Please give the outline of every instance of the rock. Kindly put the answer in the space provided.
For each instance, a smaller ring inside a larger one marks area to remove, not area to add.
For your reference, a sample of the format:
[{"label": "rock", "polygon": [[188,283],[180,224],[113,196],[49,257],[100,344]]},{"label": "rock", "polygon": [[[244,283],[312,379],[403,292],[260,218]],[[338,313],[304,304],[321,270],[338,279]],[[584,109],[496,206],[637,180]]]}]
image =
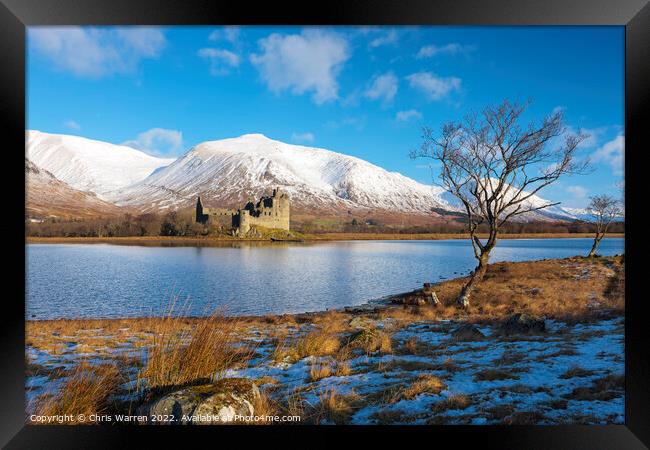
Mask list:
[{"label": "rock", "polygon": [[401,296],[392,299],[392,303],[406,305],[413,305],[422,306],[428,303],[427,299],[421,294],[410,294]]},{"label": "rock", "polygon": [[377,323],[378,322],[374,320],[367,317],[360,316],[352,318],[349,323],[350,327],[358,329],[363,329],[376,328]]},{"label": "rock", "polygon": [[501,326],[500,332],[505,335],[518,334],[540,333],[545,331],[545,323],[544,319],[532,316],[527,314],[518,313],[509,317]]},{"label": "rock", "polygon": [[194,424],[215,424],[232,423],[236,415],[239,416],[250,416],[254,415],[254,408],[253,404],[260,396],[260,392],[257,386],[249,380],[243,379],[226,379],[227,383],[222,385],[217,389],[212,391],[213,393],[199,404],[194,411],[194,416],[208,416],[211,420],[200,420]]},{"label": "rock", "polygon": [[159,419],[154,423],[165,425],[182,423],[186,424],[190,422],[182,419],[184,415],[190,415],[201,400],[200,395],[192,391],[190,387],[182,390],[171,393],[147,405],[142,406],[139,411],[139,415],[148,415],[150,419],[154,416],[159,417],[169,417],[173,416],[173,420],[166,422]]},{"label": "rock", "polygon": [[[253,402],[260,396],[259,388],[251,381],[243,378],[226,378],[212,384],[193,386],[168,394],[161,398],[141,407],[138,414],[150,416],[166,416],[173,415],[175,420],[166,424],[218,424],[232,422],[235,415],[250,416],[254,414]],[[199,417],[199,420],[192,421],[190,416]],[[149,423],[164,424],[165,422],[158,421]]]},{"label": "rock", "polygon": [[466,341],[479,340],[485,338],[483,334],[475,325],[471,324],[462,324],[450,333],[455,340]]},{"label": "rock", "polygon": [[540,294],[541,292],[541,288],[533,288],[530,290],[530,294],[534,296],[536,296]]}]

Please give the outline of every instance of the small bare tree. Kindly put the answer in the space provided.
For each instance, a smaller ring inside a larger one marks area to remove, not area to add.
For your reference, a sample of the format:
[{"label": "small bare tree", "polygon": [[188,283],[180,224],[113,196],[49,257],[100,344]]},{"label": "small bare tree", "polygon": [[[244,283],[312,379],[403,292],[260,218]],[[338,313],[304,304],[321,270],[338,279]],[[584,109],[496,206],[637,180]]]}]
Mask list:
[{"label": "small bare tree", "polygon": [[594,218],[596,232],[593,245],[587,257],[595,256],[600,242],[605,235],[611,223],[618,217],[622,216],[623,210],[620,201],[608,195],[597,195],[590,198],[590,203],[587,208],[587,212]]},{"label": "small bare tree", "polygon": [[[486,107],[478,114],[470,114],[460,123],[449,122],[443,125],[440,136],[435,136],[430,128],[423,128],[423,142],[420,149],[411,153],[411,158],[424,157],[431,158],[440,162],[440,185],[460,200],[467,216],[468,229],[475,257],[479,263],[458,297],[458,305],[464,308],[469,306],[470,294],[486,273],[490,253],[497,243],[498,233],[503,224],[514,217],[559,204],[539,201],[535,194],[565,174],[578,173],[585,169],[588,162],[578,162],[575,157],[577,147],[587,136],[566,133],[561,112],[550,114],[539,123],[532,122],[526,126],[518,125],[528,105],[506,100],[499,105]],[[485,224],[488,229],[488,238],[482,242],[477,235],[478,226]]]}]

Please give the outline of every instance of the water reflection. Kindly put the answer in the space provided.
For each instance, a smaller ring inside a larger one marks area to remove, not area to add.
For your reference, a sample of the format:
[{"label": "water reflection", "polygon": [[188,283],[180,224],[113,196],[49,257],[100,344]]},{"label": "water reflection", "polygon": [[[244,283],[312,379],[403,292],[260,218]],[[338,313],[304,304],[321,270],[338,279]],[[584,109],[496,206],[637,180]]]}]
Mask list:
[{"label": "water reflection", "polygon": [[[228,314],[297,313],[359,304],[368,300],[417,288],[424,282],[445,279],[467,274],[475,265],[470,244],[466,239],[441,241],[355,241],[300,244],[288,243],[235,242],[209,247],[118,246],[94,244],[35,244],[27,246],[27,318],[140,316],[158,314],[176,294],[183,300],[189,296],[193,314],[201,314],[218,307],[225,307]],[[555,258],[586,254],[591,244],[591,239],[501,240],[493,253],[492,261]],[[605,239],[601,244],[602,255],[623,253],[624,239]]]}]

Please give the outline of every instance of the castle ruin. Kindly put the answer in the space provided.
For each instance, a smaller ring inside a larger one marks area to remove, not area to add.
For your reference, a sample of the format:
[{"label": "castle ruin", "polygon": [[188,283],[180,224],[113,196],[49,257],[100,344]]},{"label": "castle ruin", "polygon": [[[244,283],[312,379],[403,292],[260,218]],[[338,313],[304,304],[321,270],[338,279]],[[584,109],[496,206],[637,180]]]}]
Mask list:
[{"label": "castle ruin", "polygon": [[257,226],[268,228],[290,230],[290,207],[288,195],[278,188],[274,188],[271,196],[264,196],[255,204],[250,198],[243,209],[205,208],[199,195],[196,206],[196,222],[213,226],[230,227],[236,235],[246,235],[252,227]]}]

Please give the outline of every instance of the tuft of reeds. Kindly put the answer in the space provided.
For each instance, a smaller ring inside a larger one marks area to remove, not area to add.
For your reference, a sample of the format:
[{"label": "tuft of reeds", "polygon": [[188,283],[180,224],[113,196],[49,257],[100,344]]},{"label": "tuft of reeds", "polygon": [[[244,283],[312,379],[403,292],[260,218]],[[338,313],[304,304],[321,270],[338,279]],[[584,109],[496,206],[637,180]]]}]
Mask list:
[{"label": "tuft of reeds", "polygon": [[93,414],[102,414],[110,409],[110,398],[118,389],[121,382],[120,372],[115,364],[98,364],[92,365],[86,361],[82,361],[66,374],[67,378],[54,394],[50,393],[43,394],[34,401],[34,414],[44,416],[68,416],[69,420],[62,423],[69,425],[86,424],[90,422],[80,417],[87,418]]},{"label": "tuft of reeds", "polygon": [[153,343],[148,352],[146,363],[138,376],[138,387],[153,390],[174,386],[179,386],[204,381],[208,382],[220,379],[227,369],[250,358],[251,349],[235,346],[237,324],[236,320],[225,317],[218,311],[188,327],[186,318],[181,315],[175,315],[172,308],[162,320],[156,320],[152,325],[154,334]]}]

